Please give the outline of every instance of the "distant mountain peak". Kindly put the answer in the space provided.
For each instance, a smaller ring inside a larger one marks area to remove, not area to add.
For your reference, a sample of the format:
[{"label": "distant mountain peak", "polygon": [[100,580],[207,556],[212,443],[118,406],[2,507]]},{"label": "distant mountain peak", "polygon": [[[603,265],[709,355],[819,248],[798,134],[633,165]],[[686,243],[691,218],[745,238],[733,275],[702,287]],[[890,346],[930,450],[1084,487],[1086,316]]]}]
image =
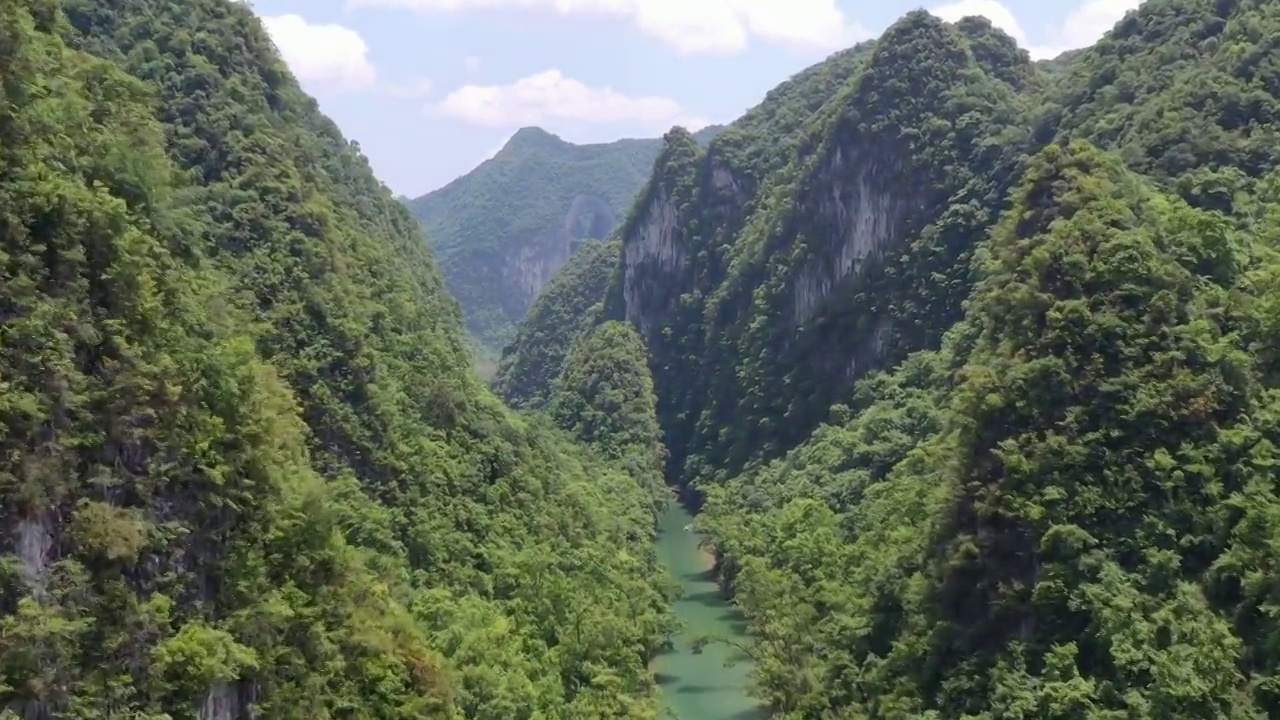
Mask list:
[{"label": "distant mountain peak", "polygon": [[547,130],[537,126],[526,126],[519,129],[513,134],[512,139],[543,137],[544,138],[548,137],[560,139],[554,134]]},{"label": "distant mountain peak", "polygon": [[[602,239],[612,233],[645,183],[665,142],[660,138],[622,138],[608,142],[576,144],[535,125],[518,129],[494,158],[499,162],[486,162],[442,188],[405,203],[426,229],[452,293],[458,298],[466,316],[468,330],[485,347],[496,351],[508,342],[534,299],[553,275],[585,239]],[[708,141],[720,128],[715,125],[691,136],[684,130],[678,131],[696,151],[696,137]]]},{"label": "distant mountain peak", "polygon": [[519,129],[513,134],[502,149],[506,150],[516,147],[528,147],[572,144],[552,132],[537,126],[527,126]]}]

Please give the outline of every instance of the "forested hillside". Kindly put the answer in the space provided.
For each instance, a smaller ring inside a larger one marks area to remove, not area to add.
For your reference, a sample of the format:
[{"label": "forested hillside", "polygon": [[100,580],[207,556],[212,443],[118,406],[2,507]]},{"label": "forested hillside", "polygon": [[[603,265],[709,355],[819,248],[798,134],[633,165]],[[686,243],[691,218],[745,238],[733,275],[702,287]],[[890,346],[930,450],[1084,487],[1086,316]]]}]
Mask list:
[{"label": "forested hillside", "polygon": [[657,710],[647,666],[670,624],[652,545],[655,497],[628,465],[577,444],[548,420],[515,417],[470,374],[459,310],[446,291],[415,220],[372,175],[366,161],[300,90],[249,7],[231,0],[7,1],[0,6],[0,551],[0,715],[30,718],[489,718],[654,718]]},{"label": "forested hillside", "polygon": [[[535,126],[520,129],[495,156],[444,187],[406,203],[425,229],[449,289],[462,305],[466,327],[482,347],[496,352],[514,337],[515,328],[558,269],[565,264],[585,239],[604,239],[614,231],[646,179],[661,145],[657,139],[627,139],[605,144],[575,145]],[[705,140],[715,136],[720,128],[710,126],[697,134]]]},{"label": "forested hillside", "polygon": [[642,486],[657,490],[662,484],[661,457],[663,453],[656,413],[656,400],[645,347],[642,340],[633,328],[623,322],[606,322],[593,329],[576,343],[557,382],[548,413],[557,423],[607,459],[621,463]]},{"label": "forested hillside", "polygon": [[[879,38],[799,74],[703,148],[679,128],[668,133],[650,179],[620,230],[621,257],[589,323],[630,323],[649,350],[669,478],[706,505],[699,521],[715,538],[720,572],[750,620],[756,689],[778,717],[824,719],[1260,718],[1280,715],[1276,564],[1280,522],[1275,456],[1280,389],[1274,338],[1280,327],[1280,144],[1280,5],[1264,0],[1148,0],[1093,47],[1038,65],[984,19],[947,24],[922,11],[908,14]],[[511,357],[564,358],[529,329],[510,348]],[[544,374],[505,388],[509,396],[537,397]]]}]

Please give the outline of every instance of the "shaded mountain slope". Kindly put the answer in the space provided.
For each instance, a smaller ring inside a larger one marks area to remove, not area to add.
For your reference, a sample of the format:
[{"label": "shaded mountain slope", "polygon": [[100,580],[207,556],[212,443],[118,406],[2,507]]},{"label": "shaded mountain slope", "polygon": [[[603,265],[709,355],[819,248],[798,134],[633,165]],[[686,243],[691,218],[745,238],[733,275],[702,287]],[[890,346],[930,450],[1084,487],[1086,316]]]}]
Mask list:
[{"label": "shaded mountain slope", "polygon": [[543,408],[550,400],[557,378],[561,375],[568,355],[578,337],[593,326],[602,309],[601,301],[620,259],[621,244],[617,242],[589,241],[576,252],[532,305],[513,342],[505,351],[494,383],[494,390],[514,408]]},{"label": "shaded mountain slope", "polygon": [[[686,133],[672,131],[648,187],[621,231],[624,258],[605,304],[608,317],[625,318],[640,329],[653,354],[660,412],[671,450],[672,472],[685,480],[737,471],[751,458],[775,454],[800,441],[824,418],[828,404],[866,369],[899,359],[911,350],[936,344],[967,291],[966,252],[992,221],[1028,138],[1022,114],[1033,68],[1009,38],[982,21],[950,26],[921,11],[896,24],[879,43],[854,48],[799,76],[701,150]],[[969,120],[959,127],[946,121],[959,113]]]}]

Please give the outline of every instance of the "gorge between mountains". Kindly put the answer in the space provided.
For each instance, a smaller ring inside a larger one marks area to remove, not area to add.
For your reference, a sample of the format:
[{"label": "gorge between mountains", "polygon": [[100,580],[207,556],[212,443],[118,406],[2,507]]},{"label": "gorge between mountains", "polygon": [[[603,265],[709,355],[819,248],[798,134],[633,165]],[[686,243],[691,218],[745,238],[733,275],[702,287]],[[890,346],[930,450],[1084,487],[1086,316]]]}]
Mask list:
[{"label": "gorge between mountains", "polygon": [[292,74],[252,6],[232,0],[0,0],[0,708],[0,720],[405,720],[1168,720],[1250,720],[1280,716],[1280,345],[1280,3],[1263,0],[1146,0],[1091,46],[1038,62],[989,20],[909,12],[881,34],[793,75],[730,125],[582,147],[529,127],[471,173],[423,199],[398,201]]}]

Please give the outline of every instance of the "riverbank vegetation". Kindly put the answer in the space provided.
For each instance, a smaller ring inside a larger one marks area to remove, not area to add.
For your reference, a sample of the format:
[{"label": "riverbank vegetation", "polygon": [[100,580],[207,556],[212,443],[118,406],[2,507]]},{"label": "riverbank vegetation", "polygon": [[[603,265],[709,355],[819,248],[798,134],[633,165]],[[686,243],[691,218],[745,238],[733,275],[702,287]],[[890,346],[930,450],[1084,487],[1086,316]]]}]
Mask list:
[{"label": "riverbank vegetation", "polygon": [[1274,550],[1280,541],[1275,455],[1278,381],[1272,339],[1277,328],[1280,66],[1271,39],[1280,28],[1275,4],[1256,0],[1148,0],[1092,48],[1039,65],[985,20],[943,21],[912,12],[876,40],[800,74],[702,149],[675,130],[618,238],[624,249],[604,301],[604,320],[626,320],[639,330],[650,351],[670,477],[707,500],[699,521],[715,538],[721,571],[751,623],[757,688],[779,718],[855,718],[1254,718],[1278,715]]}]

